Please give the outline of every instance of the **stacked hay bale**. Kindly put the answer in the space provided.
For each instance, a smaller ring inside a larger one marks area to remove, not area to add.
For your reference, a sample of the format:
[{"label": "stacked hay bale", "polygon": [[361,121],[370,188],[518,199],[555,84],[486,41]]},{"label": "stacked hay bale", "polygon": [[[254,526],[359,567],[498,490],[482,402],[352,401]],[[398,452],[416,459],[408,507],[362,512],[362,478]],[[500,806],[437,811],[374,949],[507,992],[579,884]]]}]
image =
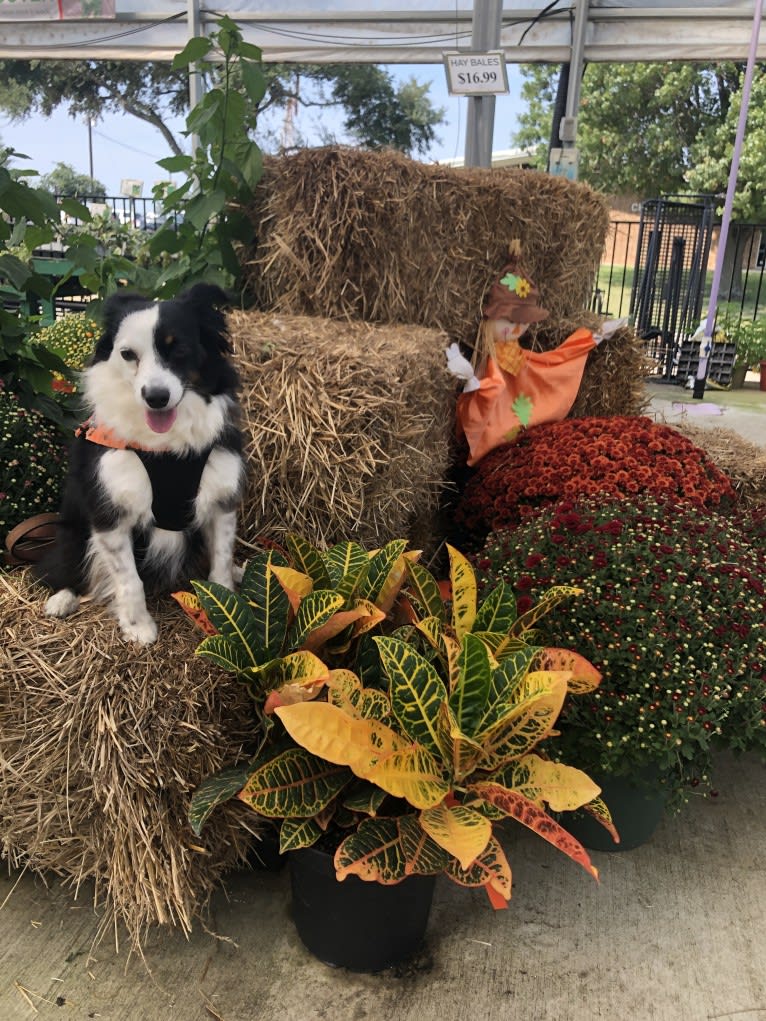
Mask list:
[{"label": "stacked hay bale", "polygon": [[434,521],[450,465],[450,423],[454,416],[454,387],[444,359],[445,335],[435,330],[240,312],[229,315],[229,324],[243,381],[241,399],[244,415],[248,479],[239,533],[247,543],[293,530],[322,545],[353,539],[372,549],[392,538],[410,538],[411,544],[432,549],[440,542]]},{"label": "stacked hay bale", "polygon": [[26,572],[0,575],[0,849],[11,864],[56,872],[76,890],[89,879],[95,883],[94,901],[102,907],[101,933],[126,931],[132,944],[139,946],[149,925],[170,924],[188,931],[224,872],[244,859],[252,839],[240,822],[254,819],[241,805],[223,806],[209,822],[200,840],[185,822],[190,791],[204,775],[240,758],[252,740],[251,713],[244,687],[193,653],[202,635],[170,598],[151,608],[160,625],[160,642],[144,649],[120,640],[114,621],[92,604],[66,622],[43,616],[44,591]]}]

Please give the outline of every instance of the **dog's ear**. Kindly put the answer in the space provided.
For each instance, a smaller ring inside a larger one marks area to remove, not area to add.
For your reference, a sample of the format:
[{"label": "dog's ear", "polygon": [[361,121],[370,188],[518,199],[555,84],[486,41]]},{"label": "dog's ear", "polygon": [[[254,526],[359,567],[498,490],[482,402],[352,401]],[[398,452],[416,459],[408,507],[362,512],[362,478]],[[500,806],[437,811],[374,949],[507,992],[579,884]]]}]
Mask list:
[{"label": "dog's ear", "polygon": [[115,335],[121,322],[129,313],[145,308],[151,307],[153,301],[137,293],[128,291],[117,291],[108,297],[104,304],[101,315],[103,330],[102,334],[94,350],[92,361],[96,362],[108,358],[112,349]]},{"label": "dog's ear", "polygon": [[232,304],[232,298],[218,285],[200,282],[194,285],[178,296],[178,300],[187,302],[196,308],[203,310],[211,307],[216,308],[226,307]]}]

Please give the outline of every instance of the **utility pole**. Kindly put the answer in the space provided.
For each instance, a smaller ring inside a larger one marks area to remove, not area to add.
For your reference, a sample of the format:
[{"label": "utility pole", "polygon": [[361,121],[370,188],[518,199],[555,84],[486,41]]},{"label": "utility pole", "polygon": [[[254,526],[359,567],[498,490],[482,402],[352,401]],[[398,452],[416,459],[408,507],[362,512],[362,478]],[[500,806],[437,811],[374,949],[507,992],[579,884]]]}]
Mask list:
[{"label": "utility pole", "polygon": [[[496,99],[495,95],[469,96],[464,164],[468,167],[490,167],[492,160],[493,136]],[[485,52],[498,49],[500,45],[503,0],[474,0],[471,48],[475,51]]]}]

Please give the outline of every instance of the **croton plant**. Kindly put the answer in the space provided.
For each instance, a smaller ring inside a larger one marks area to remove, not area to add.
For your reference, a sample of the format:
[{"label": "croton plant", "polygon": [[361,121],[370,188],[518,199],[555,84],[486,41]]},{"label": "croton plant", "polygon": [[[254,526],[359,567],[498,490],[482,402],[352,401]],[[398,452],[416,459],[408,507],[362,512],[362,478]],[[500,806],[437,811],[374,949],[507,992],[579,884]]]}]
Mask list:
[{"label": "croton plant", "polygon": [[565,585],[550,589],[534,607],[519,615],[511,586],[501,582],[478,605],[476,577],[468,561],[451,546],[449,595],[400,539],[371,554],[350,541],[323,552],[299,537],[289,536],[286,556],[273,551],[257,555],[247,565],[239,595],[212,583],[193,583],[196,595],[213,631],[196,650],[234,673],[250,687],[261,725],[258,748],[251,760],[205,779],[193,794],[189,820],[197,835],[216,805],[236,796],[261,816],[280,821],[281,851],[310,847],[326,833],[335,836],[335,874],[391,884],[411,875],[444,874],[461,885],[485,887],[494,905],[503,907],[511,895],[511,870],[495,831],[496,824],[511,818],[534,831],[597,876],[584,848],[548,813],[587,809],[618,839],[597,785],[582,771],[534,752],[539,743],[549,737],[567,695],[594,690],[601,678],[597,670],[577,653],[537,645],[536,622],[552,607],[580,592]]}]

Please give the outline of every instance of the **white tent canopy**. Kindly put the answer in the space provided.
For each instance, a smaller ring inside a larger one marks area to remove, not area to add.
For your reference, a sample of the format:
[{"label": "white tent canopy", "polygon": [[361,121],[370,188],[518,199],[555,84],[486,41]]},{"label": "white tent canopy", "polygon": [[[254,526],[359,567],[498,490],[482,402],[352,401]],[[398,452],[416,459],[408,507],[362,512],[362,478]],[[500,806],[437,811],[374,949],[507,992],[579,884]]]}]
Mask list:
[{"label": "white tent canopy", "polygon": [[[503,2],[499,46],[510,63],[570,61],[576,10],[584,8],[585,24],[582,55],[586,61],[689,60],[746,59],[753,16],[753,0],[676,0],[672,7],[658,0],[553,0],[525,0],[520,4]],[[214,11],[229,14],[241,27],[247,40],[261,47],[266,62],[355,63],[440,63],[444,51],[472,48],[473,0],[421,0],[398,7],[383,0],[249,0],[216,0]],[[39,58],[169,60],[182,48],[193,29],[194,12],[188,0],[116,0],[115,19],[102,20],[28,21],[11,14],[14,4],[0,2],[0,57],[8,59]],[[214,21],[214,15],[203,8],[199,14],[202,31]],[[758,57],[766,60],[766,42],[759,44]]]}]

